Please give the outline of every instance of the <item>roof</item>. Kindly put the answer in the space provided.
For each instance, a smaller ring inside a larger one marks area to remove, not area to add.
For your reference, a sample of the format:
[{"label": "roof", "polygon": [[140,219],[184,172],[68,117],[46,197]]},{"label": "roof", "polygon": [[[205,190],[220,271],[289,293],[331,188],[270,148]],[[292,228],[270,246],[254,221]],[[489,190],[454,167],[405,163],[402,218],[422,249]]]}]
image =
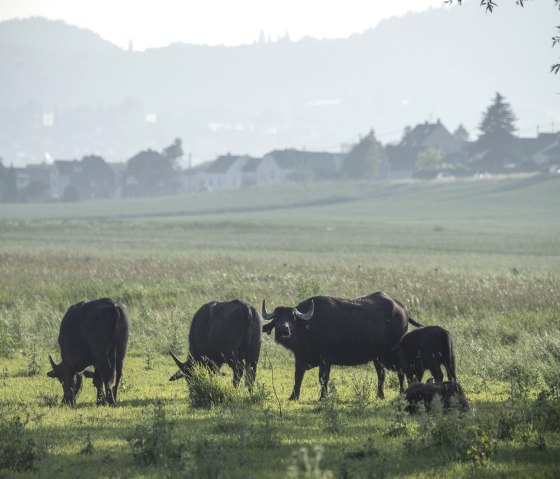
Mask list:
[{"label": "roof", "polygon": [[227,172],[238,159],[243,158],[248,158],[244,156],[237,156],[228,154],[228,155],[218,157],[215,161],[212,162],[206,170],[207,173],[216,174],[223,174]]},{"label": "roof", "polygon": [[57,169],[60,175],[64,176],[68,176],[74,173],[79,164],[78,160],[55,160],[54,165]]},{"label": "roof", "polygon": [[257,167],[259,163],[261,160],[260,158],[248,157],[247,156],[247,161],[241,170],[245,173],[252,173],[256,172]]},{"label": "roof", "polygon": [[302,150],[287,149],[283,150],[275,150],[269,153],[265,156],[273,159],[279,167],[288,170],[304,166],[312,169],[315,173],[320,175],[336,173],[339,169],[342,159],[345,155],[341,153],[317,152]]},{"label": "roof", "polygon": [[399,146],[404,147],[420,147],[425,146],[424,143],[426,139],[430,137],[435,131],[439,129],[443,129],[447,134],[451,136],[451,135],[438,119],[437,123],[430,123],[426,122],[423,124],[419,124],[414,127],[409,133],[404,136],[399,145]]}]

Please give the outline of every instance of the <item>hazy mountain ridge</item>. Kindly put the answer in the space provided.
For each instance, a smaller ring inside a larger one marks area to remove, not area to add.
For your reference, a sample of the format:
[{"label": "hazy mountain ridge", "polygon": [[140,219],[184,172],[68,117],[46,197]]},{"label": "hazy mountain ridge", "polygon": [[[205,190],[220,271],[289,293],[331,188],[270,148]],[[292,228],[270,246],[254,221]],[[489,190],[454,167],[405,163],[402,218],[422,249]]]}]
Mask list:
[{"label": "hazy mountain ridge", "polygon": [[[384,142],[395,138],[405,125],[440,117],[451,130],[464,121],[474,137],[481,112],[498,89],[511,102],[525,130],[560,116],[556,103],[559,78],[549,73],[549,67],[560,54],[550,48],[554,25],[554,6],[533,2],[524,8],[502,5],[490,16],[475,4],[451,9],[436,9],[385,20],[375,28],[347,39],[283,41],[234,47],[176,44],[143,52],[126,51],[103,40],[97,34],[59,22],[35,18],[0,23],[0,107],[18,107],[33,98],[46,109],[59,111],[85,105],[118,105],[126,98],[136,99],[147,112],[157,113],[159,120],[152,142],[168,142],[175,136],[183,136],[193,149],[204,153],[232,151],[259,154],[268,149],[285,146],[333,149],[374,127]],[[233,125],[237,131],[210,131],[208,125]],[[143,135],[130,141],[150,146],[150,138]]]}]

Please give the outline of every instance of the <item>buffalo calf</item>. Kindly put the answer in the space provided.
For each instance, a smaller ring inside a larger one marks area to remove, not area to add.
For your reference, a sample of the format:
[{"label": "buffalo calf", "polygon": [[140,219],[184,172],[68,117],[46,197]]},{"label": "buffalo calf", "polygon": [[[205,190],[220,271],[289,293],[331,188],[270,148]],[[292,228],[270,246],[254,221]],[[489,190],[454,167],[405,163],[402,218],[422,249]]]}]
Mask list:
[{"label": "buffalo calf", "polygon": [[448,381],[440,383],[414,383],[405,391],[405,398],[408,404],[405,410],[410,413],[418,412],[420,405],[424,406],[426,410],[431,410],[431,403],[436,396],[440,397],[443,403],[443,407],[447,409],[451,407],[454,401],[461,410],[465,411],[469,410],[469,405],[467,399],[461,386],[455,382]]},{"label": "buffalo calf", "polygon": [[435,381],[439,383],[443,381],[444,376],[441,367],[445,369],[449,381],[456,381],[454,346],[452,339],[448,331],[438,326],[427,326],[409,332],[403,336],[395,348],[380,355],[375,362],[377,370],[385,368],[397,371],[399,376],[400,392],[404,394],[404,376],[408,381],[409,385],[415,382],[421,382],[426,370],[430,371]]},{"label": "buffalo calf", "polygon": [[[97,404],[115,405],[128,340],[128,322],[123,305],[108,298],[100,299],[74,304],[67,310],[61,322],[58,340],[62,359],[61,364],[56,364],[49,354],[52,369],[47,375],[60,381],[63,388],[63,404],[74,405],[77,396],[81,389],[83,377],[91,377],[97,390]],[[86,368],[92,365],[95,369],[94,373]]]}]

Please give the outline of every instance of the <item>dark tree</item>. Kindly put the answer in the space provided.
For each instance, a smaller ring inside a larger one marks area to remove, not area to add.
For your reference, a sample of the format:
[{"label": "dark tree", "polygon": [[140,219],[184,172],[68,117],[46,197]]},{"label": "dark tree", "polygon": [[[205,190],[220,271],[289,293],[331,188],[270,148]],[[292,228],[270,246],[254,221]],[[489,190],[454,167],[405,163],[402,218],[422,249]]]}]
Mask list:
[{"label": "dark tree", "polygon": [[183,156],[184,152],[182,148],[182,141],[180,138],[176,138],[172,144],[164,149],[163,153],[165,157],[171,160],[175,161],[179,159]]},{"label": "dark tree", "polygon": [[128,160],[125,172],[125,180],[124,191],[127,196],[152,196],[177,193],[179,186],[176,161],[178,157],[179,149],[182,154],[181,142],[176,140],[174,144],[167,148],[162,153],[151,150],[144,150]]},{"label": "dark tree", "polygon": [[510,104],[504,101],[504,97],[497,92],[494,100],[484,113],[481,122],[479,126],[480,134],[476,147],[479,152],[483,152],[484,164],[485,169],[492,171],[500,171],[506,164],[515,163],[518,159],[518,154],[514,144],[515,138],[514,133],[516,129],[515,125],[516,117]]},{"label": "dark tree", "polygon": [[349,178],[360,179],[369,179],[378,178],[382,147],[375,137],[373,130],[357,143],[348,154],[344,160],[342,171],[343,175]]},{"label": "dark tree", "polygon": [[[492,13],[494,8],[498,6],[496,0],[481,0],[480,3],[481,6],[485,7],[486,11]],[[551,72],[558,74],[560,70],[560,62],[551,66]],[[514,0],[516,5],[523,7],[530,1],[528,0]],[[560,36],[558,34],[552,37],[552,45],[554,46],[560,42]],[[560,9],[560,0],[554,0],[554,4],[555,8]],[[454,0],[444,0],[444,4],[452,5],[454,2]],[[463,1],[461,0],[456,0],[459,5],[462,5]],[[560,26],[557,27],[558,33],[560,33]]]},{"label": "dark tree", "polygon": [[484,141],[490,141],[490,142],[507,140],[512,138],[516,129],[515,124],[517,119],[510,104],[504,101],[504,97],[497,92],[492,104],[487,109],[484,113],[479,128],[481,135],[480,139]]}]

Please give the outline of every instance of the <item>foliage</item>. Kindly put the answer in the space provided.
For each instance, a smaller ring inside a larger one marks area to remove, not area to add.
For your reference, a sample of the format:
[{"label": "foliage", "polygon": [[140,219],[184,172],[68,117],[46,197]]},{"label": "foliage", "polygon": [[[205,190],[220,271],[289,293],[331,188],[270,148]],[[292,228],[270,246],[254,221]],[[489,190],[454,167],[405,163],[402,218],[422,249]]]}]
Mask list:
[{"label": "foliage", "polygon": [[497,91],[492,104],[488,106],[483,115],[479,128],[481,135],[480,139],[488,143],[502,141],[512,137],[515,130],[515,125],[516,117],[510,104],[504,101],[504,97]]},{"label": "foliage", "polygon": [[378,178],[382,148],[372,129],[372,131],[359,141],[351,150],[344,159],[344,163],[342,169],[342,173],[346,178],[363,179]]},{"label": "foliage", "polygon": [[219,375],[212,372],[207,368],[203,366],[197,366],[193,369],[192,376],[188,379],[189,391],[189,403],[194,408],[210,408],[217,405],[232,403],[234,396],[232,386],[228,385]]},{"label": "foliage", "polygon": [[441,168],[443,164],[443,160],[444,156],[442,151],[438,148],[430,147],[420,152],[415,163],[416,170],[421,171],[435,171]]},{"label": "foliage", "polygon": [[174,423],[166,418],[166,411],[161,401],[156,401],[153,409],[151,424],[144,421],[137,425],[131,434],[126,438],[132,450],[133,456],[136,462],[142,465],[147,465],[156,464],[162,461],[176,453],[176,447],[174,443],[172,434],[174,426]]},{"label": "foliage", "polygon": [[36,469],[39,461],[42,455],[42,452],[37,443],[33,438],[31,433],[26,428],[29,418],[23,421],[19,415],[12,418],[6,416],[3,410],[0,419],[0,470],[5,469],[16,471],[27,471]]}]

